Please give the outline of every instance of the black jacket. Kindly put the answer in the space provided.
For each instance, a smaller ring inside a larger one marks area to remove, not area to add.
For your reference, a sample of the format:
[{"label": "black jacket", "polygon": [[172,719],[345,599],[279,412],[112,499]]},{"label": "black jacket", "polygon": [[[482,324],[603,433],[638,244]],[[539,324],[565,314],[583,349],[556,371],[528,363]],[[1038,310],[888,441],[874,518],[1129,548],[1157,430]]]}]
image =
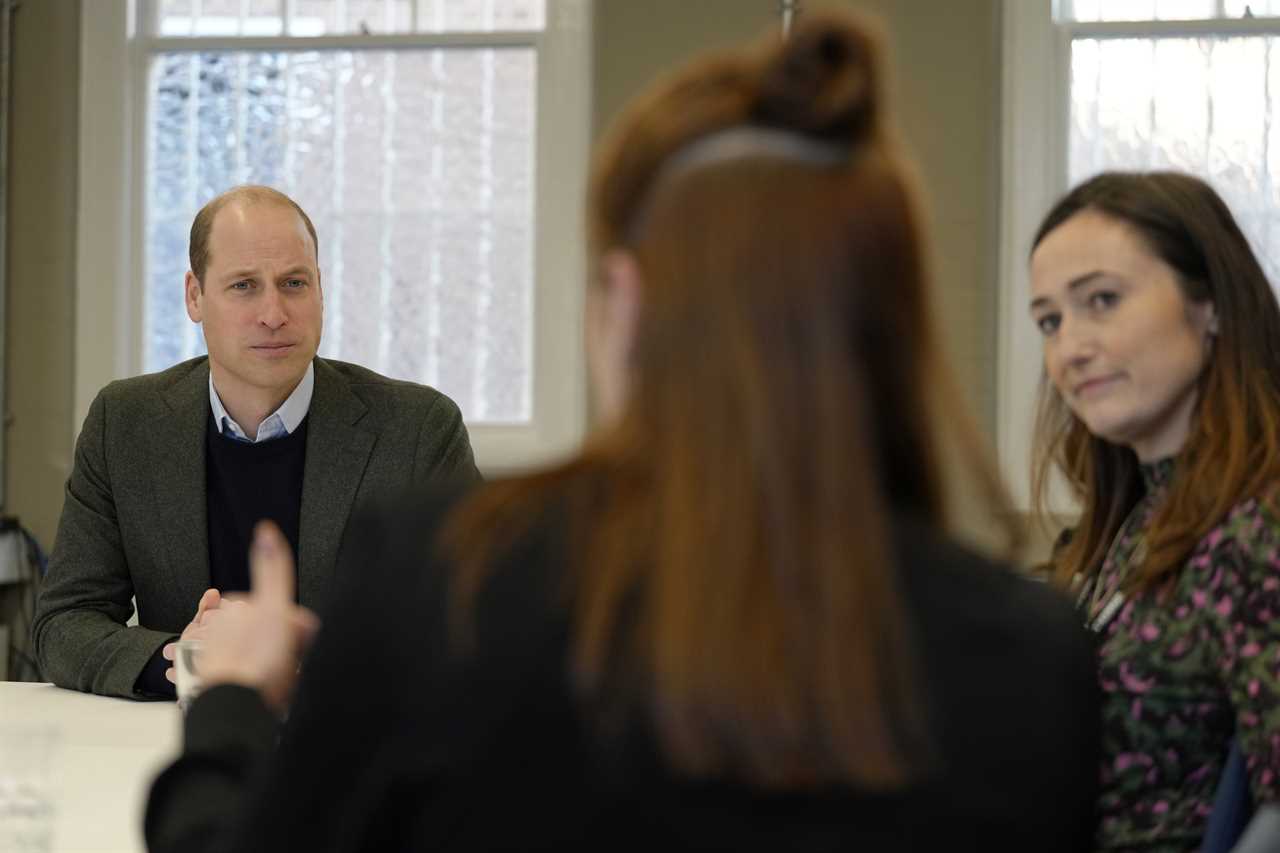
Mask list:
[{"label": "black jacket", "polygon": [[463,660],[448,650],[445,575],[427,546],[439,505],[420,497],[353,522],[340,571],[345,585],[308,661],[278,752],[271,753],[276,728],[254,690],[217,687],[196,700],[187,717],[185,754],[156,781],[148,806],[145,833],[151,851],[617,849],[1081,851],[1089,849],[1094,831],[1099,717],[1093,646],[1068,604],[1050,590],[907,523],[897,526],[898,555],[942,766],[940,776],[904,795],[885,796],[845,789],[780,795],[755,791],[730,781],[681,778],[664,765],[653,740],[641,727],[602,741],[575,701],[567,674],[568,622],[560,602],[563,525],[543,524],[497,567],[477,601],[475,653]]}]

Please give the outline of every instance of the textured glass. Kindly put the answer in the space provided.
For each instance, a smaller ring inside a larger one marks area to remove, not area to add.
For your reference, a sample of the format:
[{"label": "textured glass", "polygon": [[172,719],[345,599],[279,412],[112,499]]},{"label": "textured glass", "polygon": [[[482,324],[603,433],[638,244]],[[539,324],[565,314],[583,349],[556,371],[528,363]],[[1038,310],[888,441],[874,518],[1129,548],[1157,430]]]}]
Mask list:
[{"label": "textured glass", "polygon": [[1280,139],[1271,125],[1280,103],[1280,39],[1272,37],[1190,38],[1075,40],[1072,47],[1069,174],[1071,185],[1103,170],[1177,169],[1194,173],[1208,180],[1223,196],[1250,239],[1274,284],[1280,281]]},{"label": "textured glass", "polygon": [[198,328],[186,318],[182,295],[189,225],[201,204],[238,183],[267,183],[287,191],[308,211],[318,231],[325,306],[324,355],[356,362],[388,375],[431,384],[451,395],[471,422],[523,423],[531,417],[535,91],[535,56],[532,48],[372,51],[171,53],[157,56],[151,71],[147,209],[146,369],[155,370],[204,351]]},{"label": "textured glass", "polygon": [[414,32],[415,26],[419,32],[477,32],[541,30],[545,25],[545,0],[287,0],[159,0],[159,35],[176,37],[209,36],[274,36],[283,34],[306,37],[355,34],[401,34]]},{"label": "textured glass", "polygon": [[1213,0],[1065,0],[1063,7],[1065,19],[1085,22],[1112,21],[1189,20],[1217,18],[1217,3]]}]

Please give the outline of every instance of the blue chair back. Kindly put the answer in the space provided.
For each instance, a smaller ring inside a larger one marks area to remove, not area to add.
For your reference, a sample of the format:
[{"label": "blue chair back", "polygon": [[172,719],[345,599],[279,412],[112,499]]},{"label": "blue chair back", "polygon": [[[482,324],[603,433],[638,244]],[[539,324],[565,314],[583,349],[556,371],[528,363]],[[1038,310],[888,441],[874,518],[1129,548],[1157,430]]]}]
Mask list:
[{"label": "blue chair back", "polygon": [[1253,815],[1253,806],[1245,760],[1237,741],[1233,739],[1226,764],[1219,779],[1212,809],[1201,848],[1201,853],[1231,853],[1243,834]]}]

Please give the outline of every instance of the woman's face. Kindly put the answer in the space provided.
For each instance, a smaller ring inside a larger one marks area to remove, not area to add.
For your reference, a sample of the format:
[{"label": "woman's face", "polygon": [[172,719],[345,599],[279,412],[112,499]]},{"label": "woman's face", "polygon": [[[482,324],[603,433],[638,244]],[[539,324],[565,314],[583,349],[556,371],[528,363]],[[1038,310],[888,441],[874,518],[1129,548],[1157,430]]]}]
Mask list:
[{"label": "woman's face", "polygon": [[1197,398],[1197,382],[1209,359],[1216,322],[1212,302],[1192,303],[1185,296],[1176,272],[1146,246],[1136,231],[1125,222],[1091,210],[1081,211],[1050,232],[1034,251],[1031,261],[1031,317],[1042,333],[1046,373],[1072,411],[1096,437],[1132,448],[1144,463],[1177,454],[1187,439]]}]

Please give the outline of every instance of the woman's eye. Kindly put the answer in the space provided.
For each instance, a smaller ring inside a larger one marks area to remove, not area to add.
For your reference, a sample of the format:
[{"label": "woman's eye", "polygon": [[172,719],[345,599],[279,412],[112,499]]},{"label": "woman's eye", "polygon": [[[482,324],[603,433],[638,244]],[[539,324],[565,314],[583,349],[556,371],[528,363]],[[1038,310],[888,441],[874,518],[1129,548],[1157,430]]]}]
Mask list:
[{"label": "woman's eye", "polygon": [[1109,308],[1116,304],[1119,295],[1111,291],[1099,291],[1090,295],[1089,300],[1090,307],[1099,310]]},{"label": "woman's eye", "polygon": [[1034,322],[1042,335],[1048,336],[1056,332],[1060,324],[1060,316],[1056,314],[1047,314],[1040,317],[1035,318]]}]

